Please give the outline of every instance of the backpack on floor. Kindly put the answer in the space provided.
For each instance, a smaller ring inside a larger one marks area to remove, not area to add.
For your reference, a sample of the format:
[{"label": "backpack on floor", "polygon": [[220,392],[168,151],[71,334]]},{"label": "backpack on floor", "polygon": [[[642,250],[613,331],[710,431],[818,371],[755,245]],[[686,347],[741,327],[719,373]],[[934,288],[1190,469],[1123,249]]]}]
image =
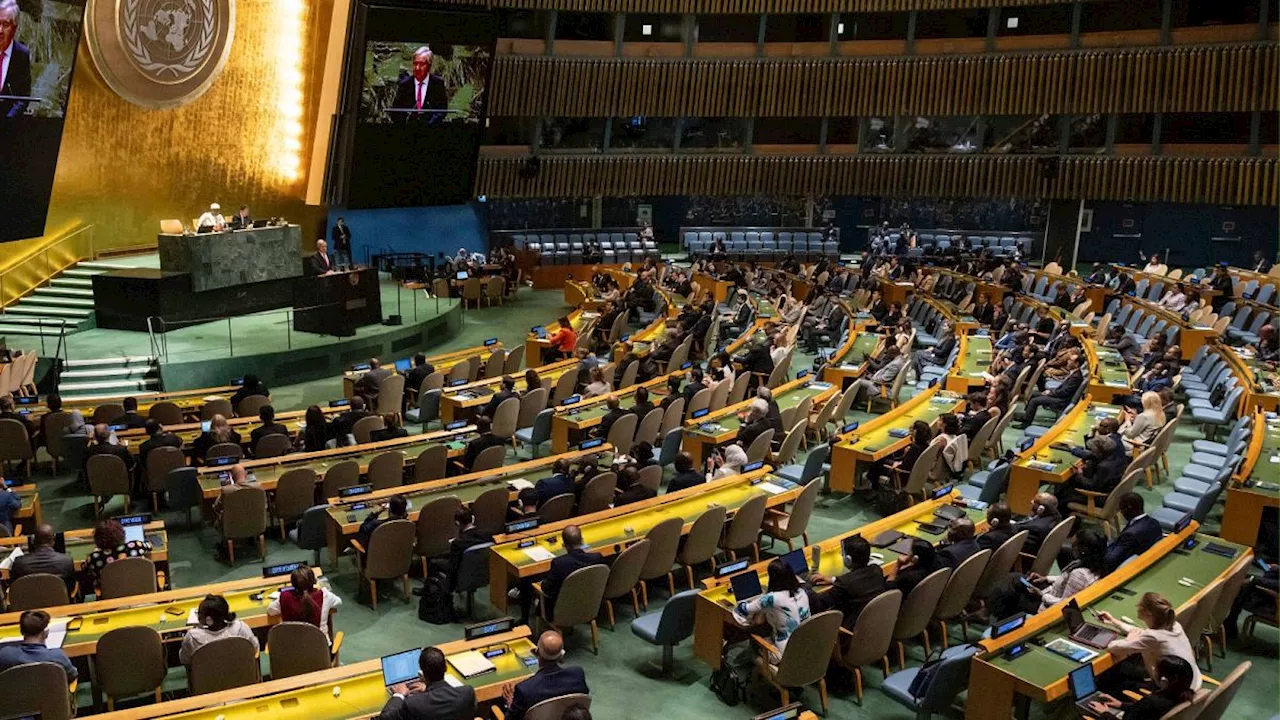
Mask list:
[{"label": "backpack on floor", "polygon": [[447,574],[439,571],[428,575],[421,589],[418,612],[419,619],[428,623],[439,625],[454,622],[456,618]]}]

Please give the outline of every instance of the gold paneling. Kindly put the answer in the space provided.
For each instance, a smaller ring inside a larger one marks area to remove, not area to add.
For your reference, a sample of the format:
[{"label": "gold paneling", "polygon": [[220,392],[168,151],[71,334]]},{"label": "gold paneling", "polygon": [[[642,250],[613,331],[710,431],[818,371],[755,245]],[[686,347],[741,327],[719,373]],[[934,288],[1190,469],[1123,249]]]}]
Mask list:
[{"label": "gold paneling", "polygon": [[1280,84],[1276,83],[1280,49],[1273,42],[1190,47],[1172,47],[949,56],[870,58],[663,59],[500,56],[495,63],[491,115],[586,117],[631,116],[854,116],[876,114],[966,115],[979,114],[1219,112],[1280,109]]},{"label": "gold paneling", "polygon": [[491,197],[578,197],[582,196],[798,194],[975,197],[1089,198],[1096,200],[1215,203],[1238,205],[1277,205],[1276,158],[1211,158],[1067,156],[1056,157],[1057,169],[1054,179],[1045,178],[1047,158],[1027,156],[832,156],[828,155],[750,156],[691,155],[542,156],[539,174],[531,180],[524,177],[525,158],[481,156],[476,191]]},{"label": "gold paneling", "polygon": [[[322,227],[324,210],[304,204],[305,180],[311,158],[300,150],[299,172],[291,179],[280,168],[285,119],[277,108],[282,86],[290,82],[300,86],[303,103],[301,148],[308,147],[332,0],[238,0],[234,43],[229,62],[213,87],[196,101],[174,110],[150,111],[131,104],[114,94],[96,73],[84,43],[78,53],[47,225],[47,235],[56,235],[79,225],[94,225],[97,249],[154,243],[161,218],[182,218],[188,223],[212,201],[219,201],[228,215],[241,203],[248,203],[256,217],[279,215],[304,224],[304,240]],[[285,4],[301,2],[304,57],[292,60],[279,57],[276,52]],[[17,258],[39,240],[5,244],[5,253]],[[295,67],[307,69],[296,78]]]}]

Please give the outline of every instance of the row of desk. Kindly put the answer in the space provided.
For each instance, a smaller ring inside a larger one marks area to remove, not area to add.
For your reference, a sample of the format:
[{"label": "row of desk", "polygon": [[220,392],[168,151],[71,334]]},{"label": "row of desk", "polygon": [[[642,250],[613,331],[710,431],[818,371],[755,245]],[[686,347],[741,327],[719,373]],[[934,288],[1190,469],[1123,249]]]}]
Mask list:
[{"label": "row of desk", "polygon": [[[497,352],[505,352],[502,342],[495,338],[488,341],[483,345],[471,347],[427,357],[427,363],[437,372],[443,373],[447,377],[450,371],[459,364],[470,363],[473,357],[480,364],[485,356]],[[352,399],[355,395],[355,385],[365,373],[361,371],[348,370],[343,373],[343,396]],[[406,387],[404,392],[416,395],[419,389]],[[395,372],[394,366],[387,364],[383,366],[390,368]]]},{"label": "row of desk", "polygon": [[[686,420],[683,444],[683,449],[690,454],[696,467],[701,467],[710,449],[734,442],[742,423],[738,414],[747,410],[755,398],[751,398],[723,408],[700,418]],[[796,407],[809,398],[816,407],[834,398],[839,393],[839,386],[833,383],[815,380],[808,375],[788,382],[773,389],[773,398],[781,411]]]}]

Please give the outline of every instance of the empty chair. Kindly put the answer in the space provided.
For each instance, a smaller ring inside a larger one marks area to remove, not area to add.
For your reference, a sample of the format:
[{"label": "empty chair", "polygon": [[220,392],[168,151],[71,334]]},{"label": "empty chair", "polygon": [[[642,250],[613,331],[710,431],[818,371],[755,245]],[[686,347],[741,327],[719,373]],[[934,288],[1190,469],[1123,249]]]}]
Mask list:
[{"label": "empty chair", "polygon": [[278,480],[272,508],[273,517],[277,520],[281,542],[285,542],[288,526],[299,518],[314,504],[316,487],[316,475],[310,468],[301,467],[288,470]]},{"label": "empty chair", "polygon": [[186,463],[182,450],[176,447],[154,447],[147,456],[145,471],[148,491],[152,494],[153,510],[159,511],[159,497],[168,491],[169,474],[172,470],[184,467]]},{"label": "empty chair", "polygon": [[160,635],[155,629],[145,626],[129,626],[112,629],[97,640],[93,682],[106,697],[108,711],[114,711],[116,699],[152,693],[156,702],[161,702],[161,687],[167,673],[166,654]]},{"label": "empty chair", "polygon": [[927,720],[935,713],[949,713],[957,695],[968,687],[972,657],[982,648],[974,645],[957,648],[943,657],[933,674],[921,685],[916,681],[923,667],[916,667],[902,670],[886,678],[882,687],[885,693],[895,700],[916,711],[918,720]]},{"label": "empty chair", "polygon": [[449,553],[452,540],[458,535],[458,529],[454,519],[455,514],[462,508],[462,502],[455,496],[446,496],[432,501],[423,506],[415,523],[416,539],[414,551],[421,559],[422,574],[425,578],[428,573],[428,559],[443,556]]},{"label": "empty chair", "polygon": [[592,477],[583,487],[579,502],[578,514],[585,515],[607,509],[612,504],[617,487],[617,474],[613,472],[603,472]]},{"label": "empty chair", "polygon": [[107,565],[100,573],[100,591],[96,596],[98,600],[119,598],[156,592],[157,584],[155,564],[149,559],[140,557],[131,557],[117,560]]},{"label": "empty chair", "polygon": [[635,618],[630,625],[633,634],[653,645],[659,645],[663,647],[662,672],[665,677],[670,674],[673,662],[674,646],[690,637],[694,629],[694,608],[698,590],[688,590],[672,596],[661,611],[651,613]]},{"label": "empty chair", "polygon": [[74,715],[74,700],[70,692],[66,672],[61,665],[49,662],[21,664],[0,672],[0,684],[5,690],[0,696],[0,713],[7,717],[20,718],[38,717],[42,720],[70,720]]},{"label": "empty chair", "polygon": [[572,493],[564,493],[550,498],[541,505],[538,510],[538,515],[542,524],[548,524],[563,521],[572,515],[575,498]]},{"label": "empty chair", "polygon": [[897,651],[900,669],[905,667],[905,640],[919,637],[923,642],[926,657],[930,652],[929,647],[928,627],[951,573],[950,568],[942,568],[929,575],[912,589],[905,599],[894,629],[893,635]]},{"label": "empty chair", "polygon": [[959,565],[950,576],[934,610],[933,619],[938,622],[944,650],[949,644],[948,620],[957,619],[961,620],[963,637],[967,643],[968,635],[967,617],[964,612],[992,554],[991,550],[983,550],[972,555]]},{"label": "empty chair", "polygon": [[[92,495],[95,515],[101,514],[103,504],[113,496],[124,495],[125,512],[129,513],[130,503],[131,483],[128,468],[120,457],[107,454],[98,454],[90,457],[86,465],[86,471]],[[6,422],[0,419],[0,423]]]},{"label": "empty chair", "polygon": [[609,574],[603,595],[603,599],[611,630],[615,624],[615,614],[613,601],[629,595],[635,616],[639,617],[639,597],[637,592],[640,575],[649,551],[650,544],[647,540],[642,539],[633,543],[616,556],[610,566]]},{"label": "empty chair", "polygon": [[902,604],[902,594],[900,590],[891,590],[882,593],[869,601],[859,614],[852,630],[841,629],[842,639],[835,645],[839,663],[854,673],[856,694],[859,704],[863,697],[862,667],[875,662],[881,662],[885,678],[889,675],[888,651],[893,640],[893,630]]},{"label": "empty chair", "polygon": [[161,401],[151,405],[148,411],[148,418],[155,419],[163,425],[178,425],[184,423],[184,418],[182,410],[176,403],[169,401]]},{"label": "empty chair", "polygon": [[69,593],[66,584],[61,577],[47,573],[36,573],[20,577],[10,585],[8,593],[8,611],[12,612],[61,606],[70,604]]},{"label": "empty chair", "polygon": [[714,557],[727,514],[726,508],[720,504],[708,509],[697,518],[692,525],[683,546],[678,553],[676,560],[685,569],[689,587],[694,587],[694,567],[710,560],[713,570],[715,566]]},{"label": "empty chair", "polygon": [[254,684],[260,681],[260,671],[257,648],[254,643],[242,637],[224,637],[203,645],[194,651],[188,669],[188,685],[192,695],[214,692]]},{"label": "empty chair", "polygon": [[[537,413],[530,427],[517,429],[514,435],[515,440],[519,443],[530,448],[530,458],[537,458],[539,446],[550,440],[555,412],[554,408],[545,408]],[[545,400],[545,390],[540,389],[544,394]]]},{"label": "empty chair", "polygon": [[256,539],[260,557],[264,561],[266,555],[265,532],[268,524],[266,491],[259,487],[242,487],[236,491],[222,494],[221,536],[226,548],[230,565],[235,566],[235,540]]},{"label": "empty chair", "polygon": [[384,429],[385,424],[383,418],[377,415],[360,418],[352,427],[352,435],[354,436],[356,443],[361,444],[369,443],[371,440],[370,436],[373,431]]},{"label": "empty chair", "polygon": [[374,490],[380,490],[399,486],[403,484],[404,462],[404,454],[397,450],[393,450],[381,453],[373,458],[369,464],[367,476],[368,482],[373,485]]},{"label": "empty chair", "polygon": [[786,542],[789,552],[792,548],[794,539],[800,536],[804,546],[808,546],[807,528],[820,488],[820,483],[812,481],[807,484],[793,503],[789,512],[785,512],[774,509],[769,510],[764,518],[763,533],[771,538]]},{"label": "empty chair", "polygon": [[1245,674],[1250,670],[1252,665],[1251,661],[1244,661],[1239,665],[1215,688],[1210,693],[1204,701],[1197,720],[1222,720],[1226,715],[1226,710],[1242,685]]},{"label": "empty chair", "polygon": [[504,445],[496,445],[485,448],[478,454],[469,471],[473,473],[482,472],[499,468],[503,465],[505,458],[507,447]]},{"label": "empty chair", "polygon": [[471,503],[471,509],[473,513],[476,527],[488,534],[495,535],[501,532],[505,522],[509,499],[509,493],[506,485],[503,483],[498,486],[485,491]]},{"label": "empty chair", "polygon": [[[1070,533],[1075,521],[1075,516],[1068,516],[1058,523],[1050,532],[1042,543],[1029,568],[1028,572],[1043,575],[1048,575],[1049,571],[1056,560],[1059,552]],[[1021,557],[1026,558],[1027,556],[1024,552]]]},{"label": "empty chair", "polygon": [[723,538],[720,543],[720,548],[728,553],[735,560],[738,552],[750,549],[753,562],[759,562],[759,538],[766,509],[766,494],[760,494],[751,498],[741,505],[725,530]]},{"label": "empty chair", "polygon": [[[596,622],[611,569],[604,565],[593,565],[576,570],[566,577],[556,596],[550,617],[546,616],[548,604],[543,596],[540,606],[543,621],[559,631],[576,625],[589,623],[591,627],[592,651],[598,655],[598,627]],[[540,584],[535,586],[541,592]]]},{"label": "empty chair", "polygon": [[377,581],[400,578],[402,582],[405,600],[409,602],[409,570],[412,559],[412,552],[416,539],[416,530],[413,523],[408,520],[393,520],[381,523],[370,536],[368,549],[364,548],[354,539],[351,544],[357,549],[356,564],[362,581],[367,582],[372,606],[376,611],[378,596]]},{"label": "empty chair", "polygon": [[651,528],[645,537],[649,543],[649,551],[641,571],[639,580],[643,605],[648,608],[647,582],[655,580],[665,577],[669,593],[674,596],[674,587],[672,569],[677,559],[683,528],[683,520],[677,516],[663,520]]},{"label": "empty chair", "polygon": [[272,681],[331,668],[337,663],[337,647],[341,644],[342,633],[338,632],[332,645],[329,639],[320,628],[308,622],[282,622],[273,626],[268,634],[267,643]]},{"label": "empty chair", "polygon": [[447,475],[448,453],[449,449],[447,445],[441,444],[433,444],[427,446],[418,456],[414,463],[414,482],[419,483],[443,478]]}]

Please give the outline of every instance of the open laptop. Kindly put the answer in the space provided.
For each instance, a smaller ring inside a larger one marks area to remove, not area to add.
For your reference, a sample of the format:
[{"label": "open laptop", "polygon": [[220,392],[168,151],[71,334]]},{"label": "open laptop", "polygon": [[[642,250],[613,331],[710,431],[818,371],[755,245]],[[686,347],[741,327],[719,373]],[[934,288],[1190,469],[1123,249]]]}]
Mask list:
[{"label": "open laptop", "polygon": [[761,595],[763,591],[758,573],[751,570],[730,577],[731,587],[736,601],[742,602],[751,600]]},{"label": "open laptop", "polygon": [[1074,701],[1078,709],[1090,717],[1096,717],[1099,713],[1088,706],[1090,702],[1099,700],[1102,693],[1098,691],[1093,667],[1091,663],[1087,663],[1070,672],[1068,676],[1069,687]]},{"label": "open laptop", "polygon": [[1090,623],[1085,620],[1083,612],[1073,598],[1063,610],[1063,616],[1070,632],[1069,638],[1084,645],[1099,649],[1103,649],[1119,636],[1116,632],[1103,626]]},{"label": "open laptop", "polygon": [[797,576],[802,579],[807,579],[809,571],[808,562],[803,548],[799,548],[789,552],[782,558]]},{"label": "open laptop", "polygon": [[386,656],[381,658],[381,668],[385,687],[390,688],[395,685],[410,682],[418,679],[420,675],[419,668],[419,659],[422,649],[417,648]]}]

